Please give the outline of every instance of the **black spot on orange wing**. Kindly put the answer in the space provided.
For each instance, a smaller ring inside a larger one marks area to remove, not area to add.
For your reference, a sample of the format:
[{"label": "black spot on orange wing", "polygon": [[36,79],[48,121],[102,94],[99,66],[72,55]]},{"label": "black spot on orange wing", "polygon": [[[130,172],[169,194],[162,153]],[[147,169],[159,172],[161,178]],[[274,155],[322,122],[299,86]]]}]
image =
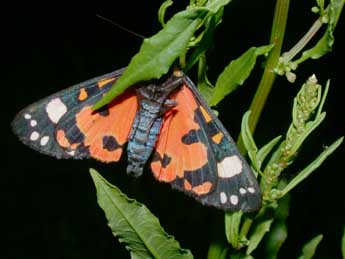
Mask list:
[{"label": "black spot on orange wing", "polygon": [[166,168],[171,162],[172,158],[166,154],[163,155],[163,158],[161,158],[160,154],[158,152],[154,152],[153,156],[151,161],[154,162],[159,162],[163,168]]},{"label": "black spot on orange wing", "polygon": [[190,130],[187,134],[182,137],[182,143],[187,144],[187,145],[190,144],[196,143],[200,141],[198,138],[198,130],[192,129],[194,130]]},{"label": "black spot on orange wing", "polygon": [[121,148],[121,146],[117,143],[116,139],[112,136],[104,136],[102,140],[103,144],[103,148],[109,151],[113,151],[119,148]]},{"label": "black spot on orange wing", "polygon": [[171,157],[170,157],[166,154],[164,154],[164,156],[162,160],[162,166],[165,168],[168,166],[171,161]]},{"label": "black spot on orange wing", "polygon": [[76,121],[74,117],[72,117],[68,120],[66,120],[66,121],[62,128],[59,127],[60,125],[57,126],[57,130],[61,129],[65,132],[65,136],[69,142],[70,144],[81,143],[84,141],[84,135],[76,125]]},{"label": "black spot on orange wing", "polygon": [[210,169],[208,164],[207,164],[202,167],[196,170],[192,171],[186,171],[185,170],[183,179],[189,180],[187,181],[190,182],[192,186],[193,187],[201,185],[206,182],[215,182],[216,178],[214,175],[209,173],[209,169]]},{"label": "black spot on orange wing", "polygon": [[104,117],[109,116],[109,110],[108,106],[106,106],[102,107],[102,108],[98,110],[98,114]]}]

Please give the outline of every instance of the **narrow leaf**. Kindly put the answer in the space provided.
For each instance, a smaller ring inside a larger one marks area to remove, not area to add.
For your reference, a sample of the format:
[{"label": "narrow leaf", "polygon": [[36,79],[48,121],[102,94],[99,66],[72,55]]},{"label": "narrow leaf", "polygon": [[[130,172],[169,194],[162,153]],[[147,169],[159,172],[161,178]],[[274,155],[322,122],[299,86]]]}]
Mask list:
[{"label": "narrow leaf", "polygon": [[256,249],[258,245],[261,241],[266,233],[270,230],[271,225],[273,221],[273,219],[268,219],[257,224],[254,229],[249,239],[249,244],[246,251],[246,254],[249,255]]},{"label": "narrow leaf", "polygon": [[316,59],[320,58],[328,52],[332,50],[332,47],[334,43],[334,38],[333,33],[337,23],[343,7],[345,2],[344,0],[331,0],[329,5],[328,6],[328,26],[326,31],[322,37],[316,44],[315,46],[310,49],[303,52],[301,58],[295,61],[298,64],[304,61],[309,58]]},{"label": "narrow leaf", "polygon": [[225,259],[227,258],[228,250],[229,250],[227,246],[226,246],[222,243],[216,242],[212,242],[210,245],[208,252],[207,259]]},{"label": "narrow leaf", "polygon": [[104,211],[110,227],[114,236],[118,238],[120,242],[125,243],[127,250],[129,250],[132,258],[144,259],[151,258],[173,259],[182,258],[188,259],[193,257],[189,250],[181,249],[178,243],[173,237],[168,235],[161,227],[157,218],[143,205],[132,199],[130,199],[117,188],[109,183],[93,169],[89,169],[97,190],[97,196],[99,205]]},{"label": "narrow leaf", "polygon": [[217,80],[213,94],[210,100],[210,105],[213,106],[219,103],[223,98],[234,90],[240,85],[242,85],[249,75],[253,68],[259,55],[267,54],[271,50],[272,44],[267,46],[257,47],[252,47],[243,54],[237,59],[230,62],[230,63],[224,70],[220,75]]},{"label": "narrow leaf", "polygon": [[[271,227],[269,232],[266,234],[264,243],[265,247],[266,255],[267,259],[276,259],[278,255],[280,249],[286,240],[288,235],[287,226],[286,221],[289,213],[290,201],[290,195],[287,195],[278,201],[278,206],[274,213],[274,221]],[[283,179],[281,182],[285,182]]]},{"label": "narrow leaf", "polygon": [[261,169],[262,164],[265,159],[267,156],[272,150],[275,145],[280,141],[281,137],[282,136],[279,136],[273,139],[268,143],[261,148],[260,149],[257,153],[257,159],[258,167]]},{"label": "narrow leaf", "polygon": [[257,150],[258,150],[253,138],[249,125],[249,119],[251,111],[247,111],[244,115],[242,119],[241,127],[241,131],[243,142],[245,147],[248,152],[248,155],[254,167],[257,172],[260,172],[260,167],[258,163],[257,156]]},{"label": "narrow leaf", "polygon": [[207,77],[206,71],[207,67],[205,59],[205,56],[202,56],[199,60],[199,68],[198,85],[198,89],[202,96],[203,96],[207,103],[209,102],[209,99],[212,94],[214,88],[212,84],[209,81]]},{"label": "narrow leaf", "polygon": [[301,135],[297,138],[293,146],[290,150],[291,154],[293,154],[297,152],[304,141],[322,122],[325,118],[326,114],[327,113],[323,112],[313,121],[306,122],[305,129]]},{"label": "narrow leaf", "polygon": [[235,248],[239,248],[239,228],[241,221],[241,220],[243,213],[242,211],[236,211],[236,212],[229,213],[231,212],[225,214],[225,231],[226,237],[229,243]]},{"label": "narrow leaf", "polygon": [[173,1],[171,0],[167,0],[163,2],[160,7],[158,13],[158,19],[160,23],[163,26],[161,27],[165,27],[165,25],[166,25],[164,20],[166,11],[168,7],[171,7],[169,6],[173,5]]},{"label": "narrow leaf", "polygon": [[157,79],[166,74],[177,57],[186,52],[188,44],[207,12],[205,9],[196,8],[194,9],[189,9],[178,13],[171,18],[163,29],[153,36],[144,40],[140,50],[132,59],[124,73],[116,82],[107,94],[98,102],[94,105],[93,109],[95,110],[103,106],[113,100],[118,95],[122,93],[128,87],[140,81],[144,81],[152,79]]},{"label": "narrow leaf", "polygon": [[252,111],[247,111],[243,116],[242,120],[241,127],[242,136],[244,143],[245,146],[248,151],[257,152],[257,147],[255,143],[252,135],[250,130],[249,123],[249,119],[251,112]]},{"label": "narrow leaf", "polygon": [[290,191],[306,178],[320,166],[325,161],[327,157],[333,153],[339,146],[342,142],[343,141],[343,137],[341,137],[330,146],[326,149],[311,163],[286,185],[286,186],[281,192],[281,197],[288,193]]},{"label": "narrow leaf", "polygon": [[194,66],[196,62],[198,62],[201,57],[203,56],[213,43],[213,37],[216,26],[218,25],[223,14],[223,9],[221,9],[217,14],[209,18],[207,22],[205,24],[205,30],[202,34],[202,38],[201,38],[200,42],[198,42],[196,47],[193,51],[188,59],[187,65],[184,67],[184,71],[187,72]]},{"label": "narrow leaf", "polygon": [[288,235],[287,227],[285,222],[280,222],[278,223],[273,225],[266,240],[267,240],[266,245],[266,253],[267,259],[276,259],[278,255],[278,253],[281,247],[286,240]]},{"label": "narrow leaf", "polygon": [[315,252],[316,249],[318,245],[321,241],[323,237],[321,234],[317,236],[304,245],[302,251],[302,255],[297,259],[310,259],[314,256]]}]

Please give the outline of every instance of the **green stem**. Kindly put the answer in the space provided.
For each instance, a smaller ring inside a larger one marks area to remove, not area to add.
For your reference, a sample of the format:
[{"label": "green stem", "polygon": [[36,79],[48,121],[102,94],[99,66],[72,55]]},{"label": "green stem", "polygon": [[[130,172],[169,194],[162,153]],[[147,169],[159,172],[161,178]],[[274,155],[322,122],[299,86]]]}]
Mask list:
[{"label": "green stem", "polygon": [[[274,44],[274,47],[270,53],[268,58],[262,78],[252,102],[250,109],[252,112],[249,121],[250,129],[253,133],[255,129],[260,116],[272,86],[275,78],[274,68],[277,66],[281,52],[282,44],[284,36],[286,25],[287,19],[290,0],[277,0],[275,10],[271,34],[270,44]],[[247,217],[244,217],[244,221],[242,227],[240,231],[241,236],[246,236],[249,231],[252,224],[253,220]],[[242,152],[245,150],[242,138],[240,136],[237,143],[239,148]],[[209,249],[212,249],[212,244],[211,244]]]},{"label": "green stem", "polygon": [[[319,30],[322,26],[322,19],[320,18],[316,20],[312,26],[308,31],[303,37],[302,39],[298,41],[298,42],[292,49],[287,52],[283,54],[282,58],[284,59],[283,62],[288,62],[292,60],[309,42],[313,37]],[[302,58],[297,62],[299,63],[303,62]]]},{"label": "green stem", "polygon": [[[277,0],[275,10],[273,21],[272,29],[271,33],[270,44],[274,44],[274,46],[268,57],[262,78],[252,102],[250,106],[251,114],[249,121],[249,125],[251,132],[254,132],[268,96],[270,92],[276,76],[274,69],[278,64],[280,55],[287,21],[290,0]],[[238,147],[241,151],[245,150],[243,142],[241,135],[240,135],[237,143]]]},{"label": "green stem", "polygon": [[[254,132],[268,96],[270,92],[276,76],[274,69],[278,64],[282,46],[287,20],[290,0],[277,0],[275,10],[273,21],[272,29],[271,33],[270,44],[274,44],[274,47],[270,53],[268,57],[264,72],[257,90],[252,102],[250,106],[251,114],[249,121],[249,125],[251,132]],[[240,233],[242,237],[247,235],[253,222],[252,218],[245,217],[243,223]],[[238,147],[243,152],[245,149],[240,133],[240,136],[237,143]]]}]

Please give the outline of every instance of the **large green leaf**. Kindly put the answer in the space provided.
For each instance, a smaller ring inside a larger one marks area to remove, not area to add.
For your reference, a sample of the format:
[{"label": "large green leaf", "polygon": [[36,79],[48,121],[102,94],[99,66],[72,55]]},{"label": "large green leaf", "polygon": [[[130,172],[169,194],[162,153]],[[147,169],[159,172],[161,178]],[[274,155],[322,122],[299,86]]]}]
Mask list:
[{"label": "large green leaf", "polygon": [[130,199],[117,188],[109,183],[97,173],[94,169],[89,169],[97,190],[97,196],[99,205],[104,211],[110,227],[114,236],[118,238],[120,242],[125,243],[127,250],[129,250],[132,258],[141,259],[155,258],[168,259],[189,259],[193,257],[189,250],[181,249],[178,243],[173,237],[168,235],[161,227],[157,218],[143,205],[132,199]]},{"label": "large green leaf", "polygon": [[201,23],[207,13],[207,9],[203,8],[193,8],[178,13],[171,18],[163,29],[153,36],[144,40],[140,50],[132,59],[124,73],[116,82],[108,93],[100,101],[96,103],[93,109],[97,109],[112,101],[115,97],[123,92],[128,87],[140,81],[144,81],[152,79],[157,79],[166,74],[177,57],[186,52],[188,44],[190,40]]},{"label": "large green leaf", "polygon": [[272,49],[272,44],[267,46],[257,47],[252,47],[243,54],[237,59],[232,61],[224,70],[220,75],[217,80],[213,94],[209,101],[210,106],[213,106],[219,103],[223,98],[234,90],[240,85],[242,85],[247,78],[250,74],[256,62],[257,56],[266,54]]}]

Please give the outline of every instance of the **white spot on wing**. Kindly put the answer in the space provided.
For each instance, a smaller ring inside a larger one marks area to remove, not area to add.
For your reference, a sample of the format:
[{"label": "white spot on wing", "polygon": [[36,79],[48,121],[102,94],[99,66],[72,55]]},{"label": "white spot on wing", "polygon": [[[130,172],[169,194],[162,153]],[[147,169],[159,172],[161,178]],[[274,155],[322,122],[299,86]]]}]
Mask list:
[{"label": "white spot on wing", "polygon": [[75,154],[75,150],[70,150],[72,151],[67,151],[65,152],[71,156],[74,156]]},{"label": "white spot on wing", "polygon": [[31,119],[31,115],[27,113],[25,115],[24,113],[24,118],[28,120]]},{"label": "white spot on wing", "polygon": [[48,142],[49,140],[49,136],[45,136],[41,138],[40,143],[41,146],[45,146]]},{"label": "white spot on wing", "polygon": [[238,204],[238,196],[236,195],[232,195],[231,194],[230,199],[231,204],[236,205]]},{"label": "white spot on wing", "polygon": [[252,187],[250,187],[246,189],[251,193],[254,193],[255,191],[256,190]]},{"label": "white spot on wing", "polygon": [[53,99],[47,104],[46,109],[48,116],[53,123],[57,123],[63,115],[67,112],[67,108],[65,104],[62,102],[60,98],[56,98],[54,99]]},{"label": "white spot on wing", "polygon": [[239,189],[240,194],[242,194],[242,195],[246,193],[247,192],[246,189],[242,188]]},{"label": "white spot on wing", "polygon": [[39,133],[37,131],[33,131],[30,136],[30,140],[32,141],[36,141],[39,137]]},{"label": "white spot on wing", "polygon": [[232,155],[234,156],[227,157],[222,160],[224,161],[222,161],[217,164],[218,172],[218,176],[224,178],[230,178],[241,173],[242,171],[243,165],[242,167],[242,162],[238,156],[236,155]]},{"label": "white spot on wing", "polygon": [[35,120],[31,120],[30,123],[31,127],[35,127],[37,125],[37,121]]},{"label": "white spot on wing", "polygon": [[220,195],[220,201],[223,205],[224,204],[227,202],[227,196],[225,192],[221,192]]}]

